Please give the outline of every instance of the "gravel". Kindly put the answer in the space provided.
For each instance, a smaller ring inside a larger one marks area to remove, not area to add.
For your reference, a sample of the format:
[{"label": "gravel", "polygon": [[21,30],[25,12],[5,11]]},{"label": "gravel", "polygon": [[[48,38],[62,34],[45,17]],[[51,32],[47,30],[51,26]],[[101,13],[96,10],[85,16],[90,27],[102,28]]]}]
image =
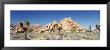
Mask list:
[{"label": "gravel", "polygon": [[13,40],[100,40],[100,33],[98,32],[99,33],[95,33],[91,32],[93,33],[88,32],[82,33],[77,33],[65,32],[61,32],[59,33],[55,32],[51,32],[39,33],[35,33],[29,32],[31,33],[27,33],[27,37],[26,38],[25,33],[10,33],[10,39]]}]

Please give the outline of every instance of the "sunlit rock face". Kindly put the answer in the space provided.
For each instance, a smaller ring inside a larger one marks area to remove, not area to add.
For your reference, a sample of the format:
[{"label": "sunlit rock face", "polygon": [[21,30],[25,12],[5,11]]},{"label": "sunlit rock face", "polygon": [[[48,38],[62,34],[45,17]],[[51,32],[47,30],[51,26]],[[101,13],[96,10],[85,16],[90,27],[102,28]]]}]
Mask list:
[{"label": "sunlit rock face", "polygon": [[43,28],[42,26],[42,30],[41,28],[39,32],[44,31],[44,32],[47,31],[59,31],[59,30],[67,32],[85,32],[85,30],[76,22],[71,19],[71,17],[67,17],[69,18],[65,18],[59,22],[55,21],[53,21],[45,26]]},{"label": "sunlit rock face", "polygon": [[31,26],[33,30],[33,32],[37,32],[43,27],[39,24],[34,24]]},{"label": "sunlit rock face", "polygon": [[44,31],[42,32],[49,31],[59,31],[59,30],[67,32],[85,32],[85,30],[76,22],[71,19],[71,17],[67,17],[69,18],[65,18],[59,22],[55,21],[53,21],[45,26],[43,28],[42,26],[42,30],[41,28],[39,32]]},{"label": "sunlit rock face", "polygon": [[66,31],[71,29],[70,25],[72,22],[73,21],[69,18],[64,18],[64,19],[60,21],[60,22],[62,26],[64,31],[65,30]]},{"label": "sunlit rock face", "polygon": [[68,31],[71,32],[69,31],[80,32],[84,32],[85,31],[82,27],[81,28],[79,24],[71,19],[71,17],[67,17],[69,18],[65,18],[62,20],[60,22],[64,31]]},{"label": "sunlit rock face", "polygon": [[54,21],[50,24],[54,25],[58,23],[57,21]]},{"label": "sunlit rock face", "polygon": [[43,27],[42,28],[40,31],[40,32],[43,31],[43,32],[48,31],[55,31],[57,29],[56,26],[58,24],[57,21],[52,21],[52,22]]}]

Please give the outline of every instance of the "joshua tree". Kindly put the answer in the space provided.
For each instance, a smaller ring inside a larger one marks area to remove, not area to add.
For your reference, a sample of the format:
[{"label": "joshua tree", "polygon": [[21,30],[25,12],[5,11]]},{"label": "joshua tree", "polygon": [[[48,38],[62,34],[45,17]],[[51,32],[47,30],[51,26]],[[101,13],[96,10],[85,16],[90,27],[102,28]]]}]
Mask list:
[{"label": "joshua tree", "polygon": [[96,30],[97,28],[100,32],[100,25],[96,24]]},{"label": "joshua tree", "polygon": [[28,21],[24,22],[26,23],[26,27],[28,32],[31,32],[32,30],[30,27],[30,22]]},{"label": "joshua tree", "polygon": [[26,25],[29,26],[30,26],[30,22],[28,21],[26,21]]},{"label": "joshua tree", "polygon": [[27,38],[27,34],[29,30],[30,23],[31,22],[27,21],[24,23],[26,24],[24,28],[23,29],[25,32],[25,39],[29,39]]},{"label": "joshua tree", "polygon": [[19,26],[17,30],[17,33],[23,33],[23,30],[21,30],[23,27],[23,22],[19,22]]},{"label": "joshua tree", "polygon": [[89,26],[89,30],[91,34],[92,29],[91,31],[91,26]]},{"label": "joshua tree", "polygon": [[23,22],[21,22],[19,23],[21,28],[23,27]]},{"label": "joshua tree", "polygon": [[72,33],[76,32],[75,28],[72,28],[71,31]]},{"label": "joshua tree", "polygon": [[58,32],[59,34],[61,29],[62,31],[62,27],[57,24],[55,26]]}]

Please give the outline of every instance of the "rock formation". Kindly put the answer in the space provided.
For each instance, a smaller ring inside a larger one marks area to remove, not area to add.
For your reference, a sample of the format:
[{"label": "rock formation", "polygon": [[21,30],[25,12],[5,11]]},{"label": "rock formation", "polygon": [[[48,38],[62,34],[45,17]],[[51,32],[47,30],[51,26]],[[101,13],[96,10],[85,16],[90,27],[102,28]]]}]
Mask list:
[{"label": "rock formation", "polygon": [[62,20],[60,22],[64,31],[68,31],[71,32],[69,31],[78,32],[84,32],[85,31],[78,23],[74,21],[69,17],[67,18],[65,18]]},{"label": "rock formation", "polygon": [[59,31],[72,32],[85,32],[85,31],[78,23],[74,21],[69,17],[67,18],[65,18],[59,22],[55,21],[53,21],[45,26],[46,27],[42,28],[40,32],[43,31],[43,32],[48,31],[58,31],[59,33]]}]

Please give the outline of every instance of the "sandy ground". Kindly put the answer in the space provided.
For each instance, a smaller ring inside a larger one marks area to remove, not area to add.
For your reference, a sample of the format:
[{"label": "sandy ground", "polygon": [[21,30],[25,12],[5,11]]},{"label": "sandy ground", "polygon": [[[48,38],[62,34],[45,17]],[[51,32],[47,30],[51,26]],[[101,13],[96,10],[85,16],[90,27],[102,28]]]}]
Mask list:
[{"label": "sandy ground", "polygon": [[30,32],[32,33],[27,33],[27,37],[26,37],[25,33],[10,33],[10,39],[13,40],[27,40],[25,39],[30,40],[100,40],[100,33],[98,32],[99,33],[95,33],[91,32],[93,33],[88,32],[82,33],[77,33],[65,32],[56,33],[58,32],[52,32],[38,33],[34,33]]}]

